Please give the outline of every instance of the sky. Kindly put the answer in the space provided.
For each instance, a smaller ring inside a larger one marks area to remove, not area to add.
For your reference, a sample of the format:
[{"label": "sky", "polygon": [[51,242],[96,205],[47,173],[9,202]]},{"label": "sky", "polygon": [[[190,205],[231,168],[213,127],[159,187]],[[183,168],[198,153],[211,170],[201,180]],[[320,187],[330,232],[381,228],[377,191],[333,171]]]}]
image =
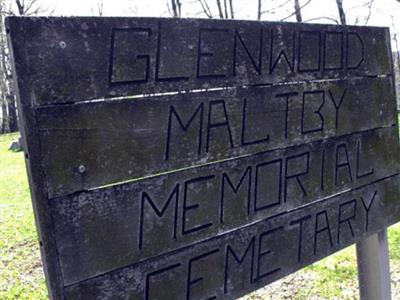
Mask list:
[{"label": "sky", "polygon": [[[171,0],[36,0],[45,7],[52,11],[52,15],[75,16],[91,16],[98,15],[98,3],[103,2],[103,16],[137,16],[170,17],[168,6]],[[374,0],[368,25],[390,27],[392,34],[397,33],[400,39],[400,3],[395,0]],[[324,17],[338,19],[337,9],[335,0],[311,0],[309,4],[302,9],[303,20],[307,21],[315,18]],[[278,21],[287,17],[293,12],[293,1],[287,0],[262,0],[263,10],[262,20],[271,21]],[[344,7],[349,25],[364,25],[369,11],[366,7],[362,7],[363,4],[371,2],[368,0],[343,0]],[[234,6],[235,18],[240,19],[256,19],[257,13],[257,0],[233,0]],[[180,0],[182,3],[182,17],[205,17],[198,0]],[[211,8],[215,15],[217,14],[216,4],[216,0],[205,0],[210,4]],[[327,19],[319,19],[310,22],[327,23],[334,23]],[[295,15],[286,19],[286,21],[295,21]],[[310,0],[300,0],[302,6]],[[289,4],[281,6],[288,2]],[[279,7],[279,9],[273,9]]]}]

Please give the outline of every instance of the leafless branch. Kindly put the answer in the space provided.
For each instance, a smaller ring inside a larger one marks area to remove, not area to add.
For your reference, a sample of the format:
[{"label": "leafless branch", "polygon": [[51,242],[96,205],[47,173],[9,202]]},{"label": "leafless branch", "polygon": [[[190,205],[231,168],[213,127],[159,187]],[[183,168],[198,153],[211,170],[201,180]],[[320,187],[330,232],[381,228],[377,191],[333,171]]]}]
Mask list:
[{"label": "leafless branch", "polygon": [[343,7],[343,0],[336,0],[339,16],[340,20],[340,24],[345,25],[346,25],[346,17]]},{"label": "leafless branch", "polygon": [[[400,76],[400,50],[398,40],[398,34],[396,28],[394,18],[395,17],[391,16],[393,31],[394,31],[393,36],[394,45],[396,50],[396,54],[395,52],[397,63],[397,70],[399,73]],[[400,3],[400,0],[398,0],[399,1]]]},{"label": "leafless branch", "polygon": [[[49,16],[53,13],[54,9],[52,10],[51,10],[40,5],[38,0],[27,0],[29,1],[21,0],[15,0],[15,4],[17,8],[17,14],[21,16],[34,16],[43,13],[48,12]],[[12,2],[10,2],[10,6],[8,10],[3,12],[7,15],[16,15],[16,14],[12,8]]]},{"label": "leafless branch", "polygon": [[172,16],[174,17],[178,17],[177,5],[176,4],[175,0],[171,0],[172,12],[173,13]]},{"label": "leafless branch", "polygon": [[227,0],[224,0],[224,9],[225,19],[228,19],[229,18],[227,4]]},{"label": "leafless branch", "polygon": [[208,5],[207,0],[198,0],[198,2],[199,2],[201,6],[203,11],[208,18],[213,18],[213,17],[212,13]]},{"label": "leafless branch", "polygon": [[296,20],[298,22],[302,22],[302,18],[300,5],[299,0],[294,0],[295,4],[295,8]]},{"label": "leafless branch", "polygon": [[220,0],[216,0],[219,14],[220,18],[222,19],[224,18],[221,4]]},{"label": "leafless branch", "polygon": [[103,0],[100,0],[97,4],[98,15],[101,16],[103,16],[103,12],[104,4]]},{"label": "leafless branch", "polygon": [[167,9],[170,16],[173,16],[173,11],[172,13],[171,9],[169,5],[169,1],[167,0]]},{"label": "leafless branch", "polygon": [[367,1],[363,3],[358,5],[353,6],[346,10],[346,14],[347,13],[351,11],[359,9],[364,7],[369,4],[367,3],[370,1]]},{"label": "leafless branch", "polygon": [[328,20],[332,21],[337,24],[339,24],[339,21],[333,18],[329,17],[316,17],[318,18],[313,18],[305,20],[304,22],[307,22],[321,20]]},{"label": "leafless branch", "polygon": [[233,4],[233,0],[229,0],[230,8],[231,18],[234,19],[234,15]]},{"label": "leafless branch", "polygon": [[365,21],[365,24],[368,24],[369,21],[372,13],[372,7],[374,3],[374,0],[370,0],[367,6],[368,8],[368,13],[364,21]]},{"label": "leafless branch", "polygon": [[178,9],[178,16],[181,17],[181,10],[182,4],[180,0],[176,0]]},{"label": "leafless branch", "polygon": [[20,0],[16,0],[16,3],[19,15],[24,15],[24,0],[22,3]]},{"label": "leafless branch", "polygon": [[[24,12],[28,12],[32,11],[32,7],[36,4],[37,1],[35,0],[31,0],[26,6],[24,10],[26,11]],[[34,10],[39,10],[39,7],[38,7]]]},{"label": "leafless branch", "polygon": [[264,11],[262,11],[262,14],[267,13],[269,13],[274,14],[276,11],[285,6],[290,2],[293,0],[288,0],[283,3],[271,9],[268,9]]},{"label": "leafless branch", "polygon": [[286,17],[280,20],[280,21],[284,21],[288,19],[294,15],[303,8],[307,6],[312,0],[308,0],[307,2],[297,9],[295,9],[295,11]]}]

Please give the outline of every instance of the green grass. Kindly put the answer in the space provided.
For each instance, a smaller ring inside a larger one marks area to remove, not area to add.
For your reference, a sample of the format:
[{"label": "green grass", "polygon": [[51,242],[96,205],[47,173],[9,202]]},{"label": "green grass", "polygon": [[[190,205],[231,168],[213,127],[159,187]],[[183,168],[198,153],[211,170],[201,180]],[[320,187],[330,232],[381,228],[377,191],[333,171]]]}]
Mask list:
[{"label": "green grass", "polygon": [[0,299],[47,299],[47,293],[43,273],[41,267],[37,237],[34,220],[23,156],[23,152],[12,152],[7,150],[11,141],[17,139],[18,134],[6,134],[0,136],[0,256],[1,260],[0,269]]},{"label": "green grass", "polygon": [[[17,139],[17,134],[0,135],[0,257],[1,261],[0,268],[0,299],[47,299],[47,293],[40,261],[39,250],[24,162],[22,152],[7,151],[11,141]],[[311,283],[307,283],[307,288],[299,288],[291,299],[353,299],[354,297],[347,295],[349,288],[357,288],[357,272],[354,245],[322,260],[300,271],[313,274]],[[400,266],[400,223],[389,228],[389,238],[391,266]]]},{"label": "green grass", "polygon": [[312,295],[318,295],[326,299],[339,298],[345,298],[344,294],[346,287],[357,286],[357,270],[355,258],[355,247],[351,246],[310,266],[305,269],[307,271],[315,272],[319,275],[315,278],[312,290],[304,292],[305,299]]}]

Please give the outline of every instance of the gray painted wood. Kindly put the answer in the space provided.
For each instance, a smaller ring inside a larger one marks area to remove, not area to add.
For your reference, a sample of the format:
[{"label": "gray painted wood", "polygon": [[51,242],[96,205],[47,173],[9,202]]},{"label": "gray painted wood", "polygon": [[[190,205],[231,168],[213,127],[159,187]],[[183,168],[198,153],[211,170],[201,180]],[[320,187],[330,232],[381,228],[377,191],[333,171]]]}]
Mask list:
[{"label": "gray painted wood", "polygon": [[51,206],[59,255],[65,284],[71,284],[164,253],[172,251],[283,212],[292,210],[323,198],[400,172],[400,167],[395,163],[400,149],[396,144],[399,135],[394,127],[307,144],[174,173],[107,188],[51,200]]},{"label": "gray painted wood", "polygon": [[11,57],[13,77],[13,81],[17,99],[19,130],[21,134],[21,139],[24,155],[35,218],[35,222],[37,230],[41,256],[48,291],[50,299],[65,299],[64,294],[63,281],[59,263],[53,228],[53,222],[48,200],[48,195],[44,177],[43,169],[40,162],[41,160],[39,133],[32,105],[34,101],[33,92],[33,84],[30,75],[26,70],[25,57],[25,48],[22,40],[12,38],[15,32],[10,27],[7,19],[6,26],[8,35],[7,36]]},{"label": "gray painted wood", "polygon": [[[300,268],[366,237],[398,220],[400,209],[398,202],[400,179],[398,175],[393,177],[374,183],[310,205],[306,207],[249,225],[186,248],[134,265],[70,286],[66,288],[68,299],[111,299],[118,298],[141,299],[185,299],[189,293],[189,299],[207,299],[214,296],[218,299],[233,299],[293,272]],[[363,203],[363,199],[369,208],[368,213]]]},{"label": "gray painted wood", "polygon": [[11,18],[6,23],[13,60],[21,126],[32,197],[49,294],[51,299],[215,299],[232,299],[260,287],[382,229],[400,219],[399,149],[388,28],[235,21],[138,18]]},{"label": "gray painted wood", "polygon": [[24,42],[25,48],[24,62],[33,82],[35,105],[65,102],[77,102],[90,99],[140,94],[208,88],[220,86],[232,86],[357,76],[373,76],[390,73],[389,29],[373,27],[362,27],[244,21],[219,20],[134,18],[9,18],[9,23],[15,33],[15,38]]},{"label": "gray painted wood", "polygon": [[[68,194],[73,192],[159,173],[221,160],[309,142],[315,140],[392,125],[396,117],[392,81],[391,77],[344,80],[331,82],[285,85],[220,91],[105,102],[50,106],[36,109],[36,114],[41,133],[42,163],[46,176],[46,181],[50,197]],[[84,166],[84,172],[80,171],[79,166]]]}]

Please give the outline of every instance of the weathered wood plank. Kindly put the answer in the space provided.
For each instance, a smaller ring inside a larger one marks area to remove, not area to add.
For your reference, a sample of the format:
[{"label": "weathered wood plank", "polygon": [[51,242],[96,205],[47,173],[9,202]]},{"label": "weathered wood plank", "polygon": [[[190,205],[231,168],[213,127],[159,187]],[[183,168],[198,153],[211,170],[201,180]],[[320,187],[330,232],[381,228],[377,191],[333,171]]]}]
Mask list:
[{"label": "weathered wood plank", "polygon": [[280,278],[368,236],[368,235],[397,221],[400,215],[399,199],[400,179],[398,175],[341,194],[310,205],[301,209],[269,218],[192,246],[127,267],[108,274],[67,287],[66,291],[68,299],[113,299],[117,298],[144,299],[212,299],[233,299]]},{"label": "weathered wood plank", "polygon": [[38,108],[36,114],[41,133],[42,161],[50,198],[73,192],[172,170],[260,152],[344,134],[392,125],[396,117],[392,81],[390,77],[275,86],[232,89],[220,91],[105,102],[51,106]]},{"label": "weathered wood plank", "polygon": [[389,32],[387,28],[342,26],[307,24],[221,20],[132,18],[21,18],[13,17],[8,19],[8,27],[15,33],[12,37],[14,44],[25,49],[21,63],[33,81],[34,103],[38,105],[53,103],[72,102],[109,97],[215,87],[270,83],[356,76],[373,76],[391,73],[390,61]]},{"label": "weathered wood plank", "polygon": [[[388,28],[381,28],[220,20],[187,20],[144,18],[11,18],[6,19],[14,61],[22,132],[45,271],[51,299],[92,299],[116,298],[151,299],[197,299],[212,298],[230,299],[268,283],[387,226],[400,219],[399,144],[395,125],[396,113]],[[162,96],[142,96],[159,92]],[[105,183],[113,186],[96,189]]]},{"label": "weathered wood plank", "polygon": [[53,199],[51,205],[60,260],[65,284],[71,284],[179,248],[304,205],[342,191],[362,185],[400,172],[400,167],[397,161],[400,149],[396,142],[399,136],[395,127],[391,127],[348,136],[270,152],[182,171],[112,187],[89,192],[79,193],[66,197]]},{"label": "weathered wood plank", "polygon": [[48,290],[49,299],[64,299],[64,294],[63,281],[59,263],[55,237],[54,238],[53,223],[48,198],[48,194],[44,178],[43,169],[40,162],[41,158],[39,132],[32,106],[33,102],[32,82],[30,76],[26,71],[26,66],[22,63],[25,59],[25,48],[16,46],[10,36],[11,32],[7,32],[7,36],[11,60],[14,89],[17,100],[19,131],[20,131],[31,197],[38,237],[38,243],[40,246],[40,253]]}]

